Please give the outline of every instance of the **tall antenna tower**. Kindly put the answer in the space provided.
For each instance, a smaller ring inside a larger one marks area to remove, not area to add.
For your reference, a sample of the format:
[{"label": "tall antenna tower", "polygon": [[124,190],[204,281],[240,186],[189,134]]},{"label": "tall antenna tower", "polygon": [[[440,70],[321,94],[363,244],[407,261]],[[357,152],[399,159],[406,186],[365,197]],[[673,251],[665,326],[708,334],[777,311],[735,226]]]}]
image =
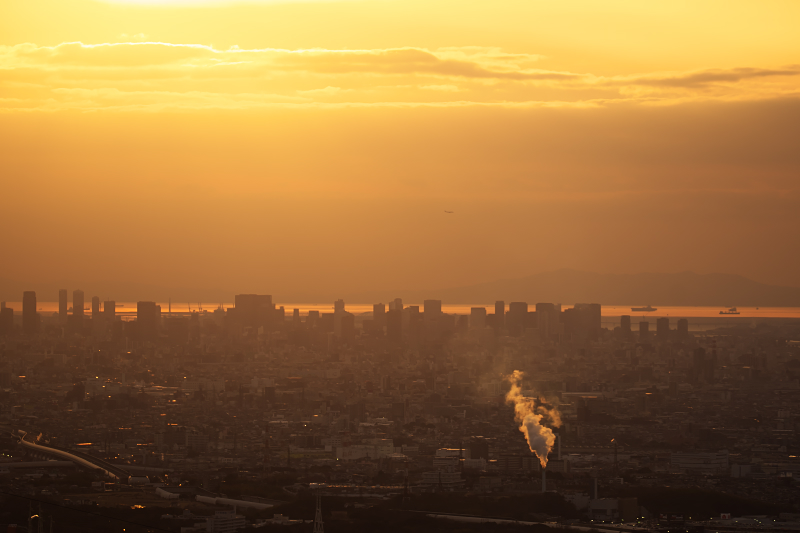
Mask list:
[{"label": "tall antenna tower", "polygon": [[316,498],[316,512],[315,516],[313,533],[324,533],[321,506],[321,495],[317,493]]}]

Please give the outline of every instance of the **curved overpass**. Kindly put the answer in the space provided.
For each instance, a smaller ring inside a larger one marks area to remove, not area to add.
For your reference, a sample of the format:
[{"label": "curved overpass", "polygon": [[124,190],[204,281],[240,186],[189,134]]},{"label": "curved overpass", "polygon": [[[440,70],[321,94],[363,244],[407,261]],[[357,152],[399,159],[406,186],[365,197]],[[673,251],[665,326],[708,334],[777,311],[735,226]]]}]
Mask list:
[{"label": "curved overpass", "polygon": [[66,450],[56,447],[40,445],[26,440],[27,433],[19,429],[19,443],[27,450],[31,452],[35,455],[51,456],[70,461],[80,467],[95,471],[99,469],[103,471],[104,475],[109,478],[121,482],[127,482],[130,477],[130,473],[116,465],[114,465],[85,453],[71,450]]}]

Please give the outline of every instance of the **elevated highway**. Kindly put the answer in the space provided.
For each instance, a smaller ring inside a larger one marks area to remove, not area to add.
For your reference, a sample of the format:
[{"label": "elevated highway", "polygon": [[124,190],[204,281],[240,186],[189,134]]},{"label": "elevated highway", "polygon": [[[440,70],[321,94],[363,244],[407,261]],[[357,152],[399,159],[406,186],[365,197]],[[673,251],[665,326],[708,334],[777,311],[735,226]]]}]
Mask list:
[{"label": "elevated highway", "polygon": [[101,470],[107,479],[122,483],[128,483],[131,477],[129,472],[117,465],[114,465],[85,453],[53,446],[47,446],[33,442],[28,436],[27,432],[20,430],[16,436],[20,445],[31,455],[35,457],[48,458],[53,458],[70,461],[79,467],[94,471]]}]

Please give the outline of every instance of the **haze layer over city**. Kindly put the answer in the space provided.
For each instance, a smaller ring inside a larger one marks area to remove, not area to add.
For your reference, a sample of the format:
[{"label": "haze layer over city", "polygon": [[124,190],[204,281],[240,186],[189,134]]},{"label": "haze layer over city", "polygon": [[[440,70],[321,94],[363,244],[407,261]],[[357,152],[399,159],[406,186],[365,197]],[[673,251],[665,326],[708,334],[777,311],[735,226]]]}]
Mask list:
[{"label": "haze layer over city", "polygon": [[5,219],[0,254],[0,532],[332,532],[503,531],[800,532],[800,186],[799,3],[788,1],[495,0],[10,0],[0,3],[0,203]]}]

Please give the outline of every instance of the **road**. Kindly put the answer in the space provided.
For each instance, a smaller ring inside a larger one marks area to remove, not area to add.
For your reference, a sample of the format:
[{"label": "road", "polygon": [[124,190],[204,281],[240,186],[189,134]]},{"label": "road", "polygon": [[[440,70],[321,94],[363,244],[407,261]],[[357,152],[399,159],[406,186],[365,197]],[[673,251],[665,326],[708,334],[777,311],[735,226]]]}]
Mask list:
[{"label": "road", "polygon": [[107,478],[118,482],[127,483],[131,476],[129,472],[120,467],[79,451],[67,450],[58,447],[41,445],[30,441],[27,432],[19,429],[16,434],[12,432],[18,439],[19,444],[34,455],[38,455],[48,457],[54,457],[72,462],[78,466],[93,471],[102,470],[104,474]]}]

